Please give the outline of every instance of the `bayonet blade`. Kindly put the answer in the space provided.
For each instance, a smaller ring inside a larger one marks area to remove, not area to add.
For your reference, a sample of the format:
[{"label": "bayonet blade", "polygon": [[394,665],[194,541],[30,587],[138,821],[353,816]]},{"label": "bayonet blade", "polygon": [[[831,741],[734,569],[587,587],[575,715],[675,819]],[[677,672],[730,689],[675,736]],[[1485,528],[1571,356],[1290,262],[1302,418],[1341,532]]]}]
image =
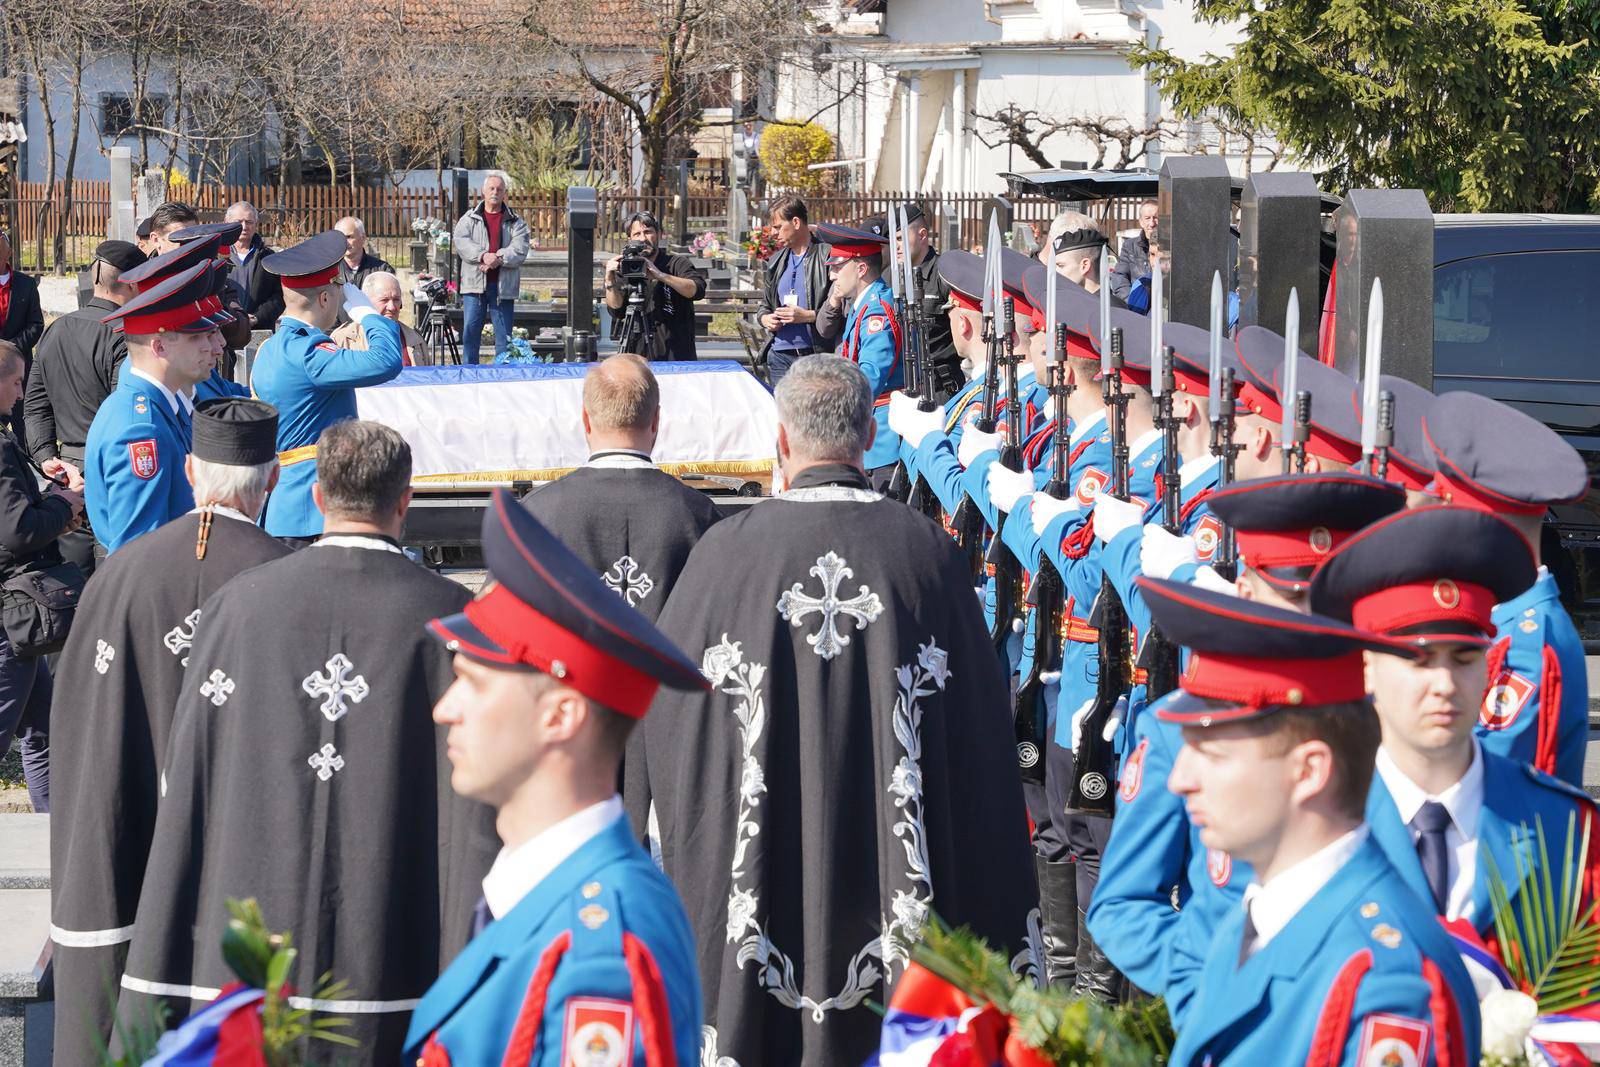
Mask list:
[{"label": "bayonet blade", "polygon": [[1361,435],[1361,446],[1364,457],[1370,457],[1376,449],[1378,436],[1378,415],[1380,386],[1384,305],[1381,278],[1374,278],[1369,302],[1364,373],[1362,384],[1363,397]]},{"label": "bayonet blade", "polygon": [[1058,353],[1055,346],[1058,308],[1057,284],[1060,278],[1052,268],[1047,266],[1044,272],[1046,289],[1045,326],[1047,332],[1049,356],[1052,361],[1064,358],[1064,353]]},{"label": "bayonet blade", "polygon": [[1102,373],[1110,373],[1112,360],[1110,336],[1111,324],[1111,311],[1109,283],[1109,258],[1107,245],[1102,244],[1100,248],[1099,269],[1099,339]]},{"label": "bayonet blade", "polygon": [[1209,352],[1209,420],[1216,423],[1221,417],[1221,356],[1223,305],[1223,292],[1220,271],[1215,271],[1213,277],[1211,290]]},{"label": "bayonet blade", "polygon": [[899,233],[897,214],[893,209],[886,213],[886,225],[888,233],[889,277],[891,292],[894,299],[903,300],[906,296],[903,279],[901,275],[897,244]]},{"label": "bayonet blade", "polygon": [[1166,356],[1164,346],[1164,321],[1162,272],[1158,266],[1152,265],[1149,314],[1150,322],[1152,385],[1153,396],[1159,398],[1162,394],[1166,369]]},{"label": "bayonet blade", "polygon": [[898,251],[905,288],[906,299],[909,306],[917,297],[917,292],[913,282],[913,265],[910,258],[908,224],[905,207],[901,205],[898,209],[898,227],[901,243]]},{"label": "bayonet blade", "polygon": [[1286,449],[1291,446],[1295,437],[1294,428],[1297,385],[1298,353],[1297,340],[1299,329],[1299,303],[1297,289],[1291,289],[1286,310],[1283,372],[1281,376],[1278,400],[1281,408],[1280,447]]}]

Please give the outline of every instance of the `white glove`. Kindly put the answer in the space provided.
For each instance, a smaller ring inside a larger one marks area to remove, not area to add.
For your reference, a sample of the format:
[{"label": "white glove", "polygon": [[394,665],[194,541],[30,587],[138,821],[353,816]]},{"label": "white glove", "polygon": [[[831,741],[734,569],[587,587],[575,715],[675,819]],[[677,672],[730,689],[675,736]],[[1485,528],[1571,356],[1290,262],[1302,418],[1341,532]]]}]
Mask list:
[{"label": "white glove", "polygon": [[[1075,756],[1080,752],[1084,724],[1088,714],[1094,705],[1096,699],[1091,697],[1073,713],[1071,722],[1072,738],[1072,749]],[[1102,739],[1108,742],[1113,739],[1127,713],[1128,701],[1126,695],[1119,697],[1106,721],[1102,733]]]},{"label": "white glove", "polygon": [[1207,590],[1228,595],[1238,595],[1238,590],[1234,583],[1229,582],[1210,566],[1202,566],[1197,569],[1192,584]]},{"label": "white glove", "polygon": [[891,396],[888,406],[888,421],[890,429],[902,438],[913,449],[920,447],[926,437],[942,429],[943,413],[938,409],[926,412],[919,410],[919,399],[897,390]]},{"label": "white glove", "polygon": [[970,466],[973,460],[986,451],[998,450],[1002,442],[1002,436],[998,433],[987,433],[980,430],[975,426],[969,426],[964,430],[958,449],[957,458],[963,468]]},{"label": "white glove", "polygon": [[1198,552],[1193,537],[1174,534],[1153,522],[1144,529],[1140,553],[1141,571],[1147,577],[1166,580],[1182,565],[1198,562]]},{"label": "white glove", "polygon": [[1095,698],[1091,697],[1075,710],[1070,720],[1071,740],[1072,750],[1075,755],[1080,751],[1083,725],[1085,719],[1095,702]]},{"label": "white glove", "polygon": [[987,487],[992,501],[1001,512],[1010,512],[1020,498],[1034,491],[1034,479],[1031,471],[1014,471],[997,462],[991,465],[987,473]]},{"label": "white glove", "polygon": [[347,316],[351,321],[359,323],[369,315],[379,313],[365,293],[359,287],[346,282],[342,287],[344,302],[344,310]]},{"label": "white glove", "polygon": [[1036,536],[1043,536],[1044,532],[1058,516],[1079,511],[1080,507],[1076,498],[1058,499],[1045,493],[1034,493],[1032,497],[1031,516],[1033,528]]},{"label": "white glove", "polygon": [[1106,493],[1100,493],[1096,499],[1094,509],[1094,531],[1097,538],[1107,543],[1124,530],[1137,527],[1142,523],[1144,508],[1138,502],[1120,500]]}]

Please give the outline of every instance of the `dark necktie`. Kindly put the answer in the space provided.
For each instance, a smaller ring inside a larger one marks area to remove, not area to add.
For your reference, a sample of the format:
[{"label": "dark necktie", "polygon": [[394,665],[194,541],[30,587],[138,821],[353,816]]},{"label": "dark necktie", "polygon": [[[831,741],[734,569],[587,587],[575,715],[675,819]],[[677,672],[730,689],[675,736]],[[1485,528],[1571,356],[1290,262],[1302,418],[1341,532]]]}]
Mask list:
[{"label": "dark necktie", "polygon": [[471,938],[476,938],[494,919],[485,897],[480,896],[473,906],[472,922],[470,934]]},{"label": "dark necktie", "polygon": [[1423,872],[1432,893],[1437,911],[1444,915],[1449,895],[1449,853],[1445,837],[1446,831],[1451,825],[1450,813],[1442,804],[1434,801],[1426,801],[1411,822],[1420,832],[1416,847]]}]

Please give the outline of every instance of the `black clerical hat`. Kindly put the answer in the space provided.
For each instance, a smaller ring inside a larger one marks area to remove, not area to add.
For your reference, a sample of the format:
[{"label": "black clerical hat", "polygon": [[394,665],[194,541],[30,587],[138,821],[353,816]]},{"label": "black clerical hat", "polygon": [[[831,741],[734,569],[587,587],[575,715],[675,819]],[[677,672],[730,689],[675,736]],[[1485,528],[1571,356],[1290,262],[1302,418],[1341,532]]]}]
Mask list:
[{"label": "black clerical hat", "polygon": [[460,614],[430,622],[429,629],[451,649],[494,666],[531,666],[562,681],[599,703],[631,717],[643,717],[660,685],[685,690],[710,688],[700,669],[644,616],[632,607],[505,490],[496,490],[482,523],[483,554],[492,584]]},{"label": "black clerical hat", "polygon": [[[1311,412],[1307,445],[1309,452],[1324,459],[1353,465],[1361,460],[1359,415],[1351,402],[1352,393],[1358,388],[1353,379],[1315,359],[1302,356],[1298,362],[1296,374],[1296,389],[1311,394]],[[1282,395],[1282,366],[1273,371],[1273,395]]]},{"label": "black clerical hat", "polygon": [[118,280],[134,285],[142,292],[167,279],[188,270],[197,264],[210,261],[216,257],[217,238],[215,234],[182,244],[166,253],[147,259],[144,263],[122,274]]},{"label": "black clerical hat", "polygon": [[236,221],[204,224],[186,227],[169,234],[168,239],[176,243],[182,244],[214,236],[218,237],[219,241],[215,254],[220,256],[229,254],[232,246],[238,239],[242,230],[242,223]]},{"label": "black clerical hat", "polygon": [[1449,392],[1436,397],[1424,419],[1424,432],[1437,462],[1436,487],[1448,502],[1485,511],[1539,516],[1552,505],[1576,502],[1588,492],[1589,480],[1586,466],[1575,449],[1541,422],[1498,401],[1469,392]]},{"label": "black clerical hat", "polygon": [[192,454],[197,458],[216,463],[238,466],[255,466],[272,460],[277,456],[276,441],[279,417],[276,407],[258,400],[239,397],[221,397],[201,402],[195,408],[192,426]]},{"label": "black clerical hat", "polygon": [[1496,630],[1491,614],[1495,604],[1515,598],[1535,582],[1536,569],[1531,549],[1515,528],[1493,514],[1459,507],[1438,506],[1402,511],[1365,528],[1341,545],[1319,569],[1311,584],[1312,609],[1375,633],[1418,640],[1429,638],[1487,644]]},{"label": "black clerical hat", "polygon": [[169,332],[202,332],[217,328],[218,324],[206,316],[205,303],[210,297],[212,286],[209,262],[199,262],[178,274],[164,279],[136,295],[121,307],[102,318],[102,323],[120,327],[127,335],[148,335]]},{"label": "black clerical hat", "polygon": [[1153,708],[1161,720],[1203,727],[1222,722],[1258,718],[1285,707],[1313,707],[1362,701],[1367,697],[1361,652],[1370,648],[1413,658],[1417,653],[1406,643],[1359,630],[1334,618],[1301,613],[1182,583],[1139,577],[1137,581],[1156,624],[1169,639],[1191,651],[1179,681],[1181,693],[1168,696]]},{"label": "black clerical hat", "polygon": [[268,256],[262,262],[262,268],[272,274],[280,276],[283,286],[296,289],[311,289],[331,284],[337,276],[337,264],[345,254],[347,243],[345,235],[336,229],[330,229],[296,245]]},{"label": "black clerical hat", "polygon": [[99,244],[95,249],[94,258],[116,268],[120,272],[129,271],[145,263],[148,257],[132,243],[118,240],[107,240]]},{"label": "black clerical hat", "polygon": [[1325,562],[1337,547],[1361,529],[1404,508],[1407,498],[1402,486],[1361,473],[1331,472],[1322,474],[1292,474],[1233,483],[1212,493],[1206,500],[1218,519],[1234,530],[1240,557],[1267,582],[1284,589],[1304,589],[1309,583],[1310,571]]}]

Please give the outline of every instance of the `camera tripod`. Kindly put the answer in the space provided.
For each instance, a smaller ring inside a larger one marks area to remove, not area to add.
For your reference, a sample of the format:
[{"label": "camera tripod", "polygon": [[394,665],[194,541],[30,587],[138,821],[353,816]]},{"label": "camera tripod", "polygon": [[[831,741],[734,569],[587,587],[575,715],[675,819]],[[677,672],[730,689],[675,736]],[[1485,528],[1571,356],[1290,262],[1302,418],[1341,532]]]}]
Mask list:
[{"label": "camera tripod", "polygon": [[653,334],[654,325],[646,297],[645,284],[631,283],[618,338],[618,351],[640,355],[650,359],[650,354],[647,350]]},{"label": "camera tripod", "polygon": [[421,333],[424,345],[433,356],[437,365],[448,363],[459,365],[461,361],[459,338],[455,328],[448,315],[448,306],[444,301],[436,300],[428,303]]}]

